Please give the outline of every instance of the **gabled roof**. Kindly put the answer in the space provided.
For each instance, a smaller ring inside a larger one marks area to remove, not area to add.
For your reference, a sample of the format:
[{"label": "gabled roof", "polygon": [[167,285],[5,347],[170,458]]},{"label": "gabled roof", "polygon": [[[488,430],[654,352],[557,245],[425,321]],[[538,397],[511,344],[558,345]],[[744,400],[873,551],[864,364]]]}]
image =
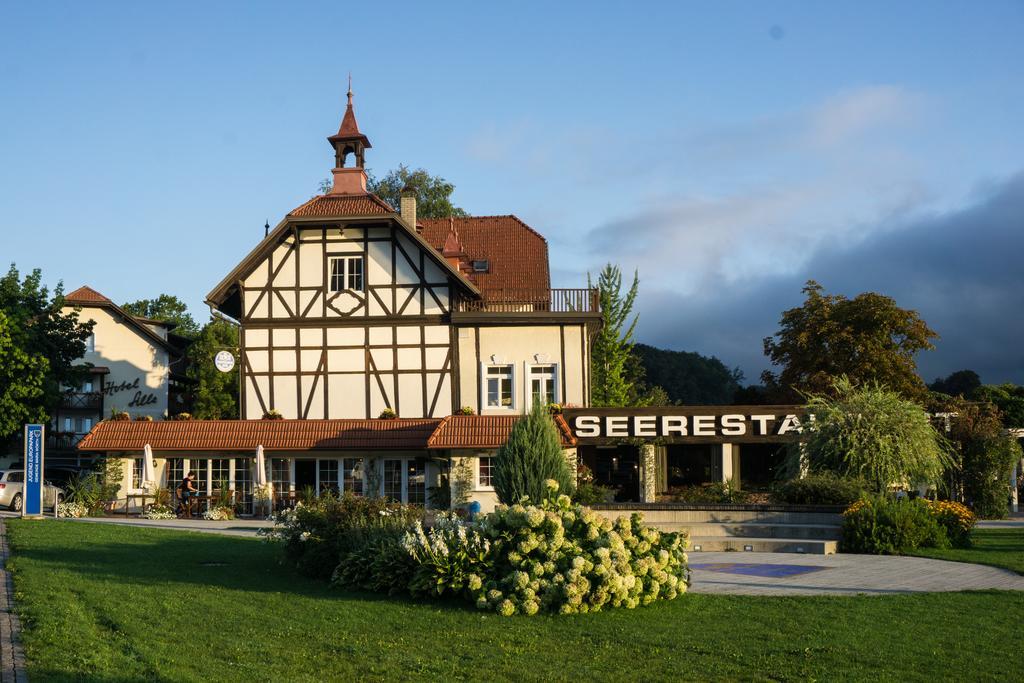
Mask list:
[{"label": "gabled roof", "polygon": [[[182,354],[182,350],[162,337],[147,326],[148,319],[140,318],[129,313],[116,304],[111,300],[88,286],[83,286],[65,296],[65,304],[74,307],[107,309],[120,318],[129,326],[152,343],[163,348],[176,357]],[[161,321],[159,324],[168,324]]]},{"label": "gabled roof", "polygon": [[333,194],[316,196],[290,212],[287,216],[294,217],[307,217],[312,216],[321,217],[344,216],[385,216],[397,213],[389,204],[372,193],[363,195]]},{"label": "gabled roof", "polygon": [[[506,442],[514,424],[522,416],[516,415],[486,416],[466,415],[453,415],[445,418],[429,438],[427,448],[435,449],[497,448]],[[553,419],[559,431],[563,447],[571,447],[576,444],[576,440],[561,415],[554,415]]]},{"label": "gabled roof", "polygon": [[486,297],[499,297],[501,292],[546,292],[550,287],[550,278],[547,241],[542,236],[514,215],[441,218],[421,218],[417,221],[424,239],[440,252],[444,250],[453,226],[467,261],[487,260],[488,272],[473,272],[468,275]]},{"label": "gabled roof", "polygon": [[245,278],[286,236],[293,219],[304,221],[317,218],[354,221],[377,218],[385,218],[393,221],[404,229],[407,236],[422,247],[427,254],[444,270],[450,274],[468,291],[474,295],[480,295],[477,286],[462,273],[445,260],[437,250],[414,229],[406,223],[392,207],[372,193],[360,194],[328,194],[314,197],[287,214],[285,218],[207,295],[206,302],[219,308],[233,293],[239,280]]},{"label": "gabled roof", "polygon": [[110,299],[88,286],[82,286],[64,297],[66,302],[87,304],[92,303],[113,303]]}]

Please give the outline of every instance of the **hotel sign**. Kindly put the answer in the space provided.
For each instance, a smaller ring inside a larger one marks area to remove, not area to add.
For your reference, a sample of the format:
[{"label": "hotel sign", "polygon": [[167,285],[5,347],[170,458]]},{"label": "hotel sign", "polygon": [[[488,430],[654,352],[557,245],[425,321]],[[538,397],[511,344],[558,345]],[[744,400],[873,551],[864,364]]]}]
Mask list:
[{"label": "hotel sign", "polygon": [[656,440],[667,443],[785,442],[797,438],[807,417],[803,408],[799,406],[770,405],[766,406],[673,406],[645,408],[613,408],[567,409],[564,416],[570,429],[581,444],[604,444],[630,440]]}]

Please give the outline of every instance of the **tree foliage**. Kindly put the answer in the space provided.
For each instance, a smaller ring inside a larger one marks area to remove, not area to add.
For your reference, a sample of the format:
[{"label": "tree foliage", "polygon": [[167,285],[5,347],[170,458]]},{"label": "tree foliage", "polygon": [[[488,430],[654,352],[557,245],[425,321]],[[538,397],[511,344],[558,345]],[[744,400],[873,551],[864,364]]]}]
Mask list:
[{"label": "tree foliage", "polygon": [[88,370],[84,364],[76,365],[86,351],[86,341],[92,329],[92,322],[80,323],[78,311],[64,313],[63,285],[59,284],[52,293],[43,285],[41,271],[36,269],[22,279],[16,267],[12,264],[7,274],[0,278],[0,444],[18,433],[25,422],[47,422],[58,404],[64,388],[78,385],[87,378]]},{"label": "tree foliage", "polygon": [[1024,428],[1024,387],[1010,383],[996,385],[984,385],[976,389],[971,397],[976,400],[991,403],[996,406],[999,410],[1004,427],[1016,429]]},{"label": "tree foliage", "polygon": [[781,401],[799,400],[800,394],[823,394],[831,392],[836,378],[844,375],[857,384],[876,382],[887,386],[903,397],[923,402],[927,394],[925,385],[916,372],[915,356],[919,351],[934,348],[930,340],[938,336],[914,311],[899,308],[892,298],[875,293],[862,293],[851,299],[841,295],[828,295],[816,281],[809,280],[802,290],[806,297],[802,306],[785,311],[780,321],[780,330],[773,336],[764,339],[764,351],[773,365],[781,367],[781,372],[764,371],[762,381]]},{"label": "tree foliage", "polygon": [[531,412],[517,420],[511,431],[507,442],[500,447],[495,456],[493,477],[495,490],[501,503],[509,505],[519,502],[524,496],[536,505],[545,499],[545,480],[552,479],[558,482],[560,493],[571,495],[575,488],[572,474],[564,455],[558,430],[546,408],[535,404]]},{"label": "tree foliage", "polygon": [[142,299],[123,304],[122,308],[133,315],[176,324],[175,333],[187,337],[195,337],[201,331],[199,326],[188,311],[186,304],[174,295],[161,294],[155,299]]},{"label": "tree foliage", "polygon": [[[439,176],[431,175],[425,168],[412,169],[401,163],[398,168],[390,171],[379,179],[369,172],[367,186],[368,190],[398,209],[400,205],[401,194],[404,189],[409,188],[415,191],[417,202],[417,216],[427,218],[446,218],[452,216],[468,216],[467,212],[453,204],[451,198],[456,186]],[[330,191],[331,181],[325,181],[321,185],[321,192]]]},{"label": "tree foliage", "polygon": [[953,445],[954,461],[944,477],[951,498],[961,500],[970,506],[979,518],[1001,518],[1006,515],[1011,487],[1011,475],[1014,465],[1022,457],[1021,448],[1016,439],[1007,432],[1002,423],[998,408],[991,404],[970,402],[957,399],[947,409],[956,414],[949,422],[950,429],[947,435]]},{"label": "tree foliage", "polygon": [[230,372],[225,373],[216,369],[213,359],[220,350],[229,350],[237,356],[239,339],[238,328],[229,322],[216,318],[211,318],[209,322],[205,325],[187,351],[189,361],[187,375],[197,383],[193,403],[193,416],[200,419],[235,419],[239,417],[239,368],[237,364]]},{"label": "tree foliage", "polygon": [[928,387],[929,391],[945,394],[949,396],[968,398],[981,386],[981,381],[979,376],[974,370],[964,369],[952,373],[944,378],[936,378]]},{"label": "tree foliage", "polygon": [[811,472],[831,472],[844,476],[862,477],[876,492],[884,492],[894,487],[938,484],[944,471],[952,463],[946,443],[932,425],[923,407],[876,383],[857,386],[845,377],[840,377],[827,394],[812,396],[805,407],[815,417],[804,424],[804,442],[802,450],[792,449],[789,465],[791,472],[799,467],[801,456]]},{"label": "tree foliage", "polygon": [[[609,263],[600,271],[597,281],[603,324],[594,341],[591,354],[592,371],[591,402],[593,406],[631,406],[637,401],[637,369],[643,366],[631,361],[633,343],[632,336],[638,320],[636,315],[630,320],[638,291],[638,275],[635,271],[632,284],[626,293],[622,294],[622,275],[619,268]],[[588,273],[588,287],[594,286]]]},{"label": "tree foliage", "polygon": [[706,356],[693,352],[666,350],[638,343],[632,349],[642,365],[646,382],[663,389],[669,402],[678,404],[699,405],[721,405],[730,403],[739,389],[743,376],[739,369],[730,370],[718,358]]}]

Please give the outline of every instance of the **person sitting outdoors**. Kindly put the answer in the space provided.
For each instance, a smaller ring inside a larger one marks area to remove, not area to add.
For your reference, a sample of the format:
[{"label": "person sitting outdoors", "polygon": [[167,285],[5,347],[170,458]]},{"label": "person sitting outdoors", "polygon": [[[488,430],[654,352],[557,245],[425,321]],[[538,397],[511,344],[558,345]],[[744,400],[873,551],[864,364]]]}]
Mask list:
[{"label": "person sitting outdoors", "polygon": [[195,473],[190,471],[185,476],[178,487],[178,493],[180,502],[179,509],[179,514],[189,518],[192,516],[192,498],[198,493],[198,489],[194,485]]}]

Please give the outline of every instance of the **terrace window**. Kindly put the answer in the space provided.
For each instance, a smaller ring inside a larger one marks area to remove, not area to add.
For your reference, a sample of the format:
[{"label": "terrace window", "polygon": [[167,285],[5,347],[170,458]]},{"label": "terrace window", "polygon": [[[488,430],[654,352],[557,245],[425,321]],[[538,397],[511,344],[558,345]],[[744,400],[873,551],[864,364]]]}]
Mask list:
[{"label": "terrace window", "polygon": [[513,381],[514,369],[512,364],[490,365],[485,367],[485,407],[490,408],[498,408],[513,409]]},{"label": "terrace window", "polygon": [[343,461],[343,491],[358,496],[362,496],[364,492],[363,484],[364,478],[364,462],[362,458],[345,458]]},{"label": "terrace window", "polygon": [[534,365],[529,367],[529,398],[531,406],[538,403],[542,406],[558,402],[556,387],[556,365],[552,364]]},{"label": "terrace window", "polygon": [[478,458],[478,488],[485,489],[493,488],[493,469],[494,457],[482,456]]},{"label": "terrace window", "polygon": [[132,458],[132,489],[141,489],[143,482],[143,458]]},{"label": "terrace window", "polygon": [[339,257],[330,259],[330,291],[334,292],[351,291],[362,291],[364,283],[364,261],[362,255],[353,257]]}]

